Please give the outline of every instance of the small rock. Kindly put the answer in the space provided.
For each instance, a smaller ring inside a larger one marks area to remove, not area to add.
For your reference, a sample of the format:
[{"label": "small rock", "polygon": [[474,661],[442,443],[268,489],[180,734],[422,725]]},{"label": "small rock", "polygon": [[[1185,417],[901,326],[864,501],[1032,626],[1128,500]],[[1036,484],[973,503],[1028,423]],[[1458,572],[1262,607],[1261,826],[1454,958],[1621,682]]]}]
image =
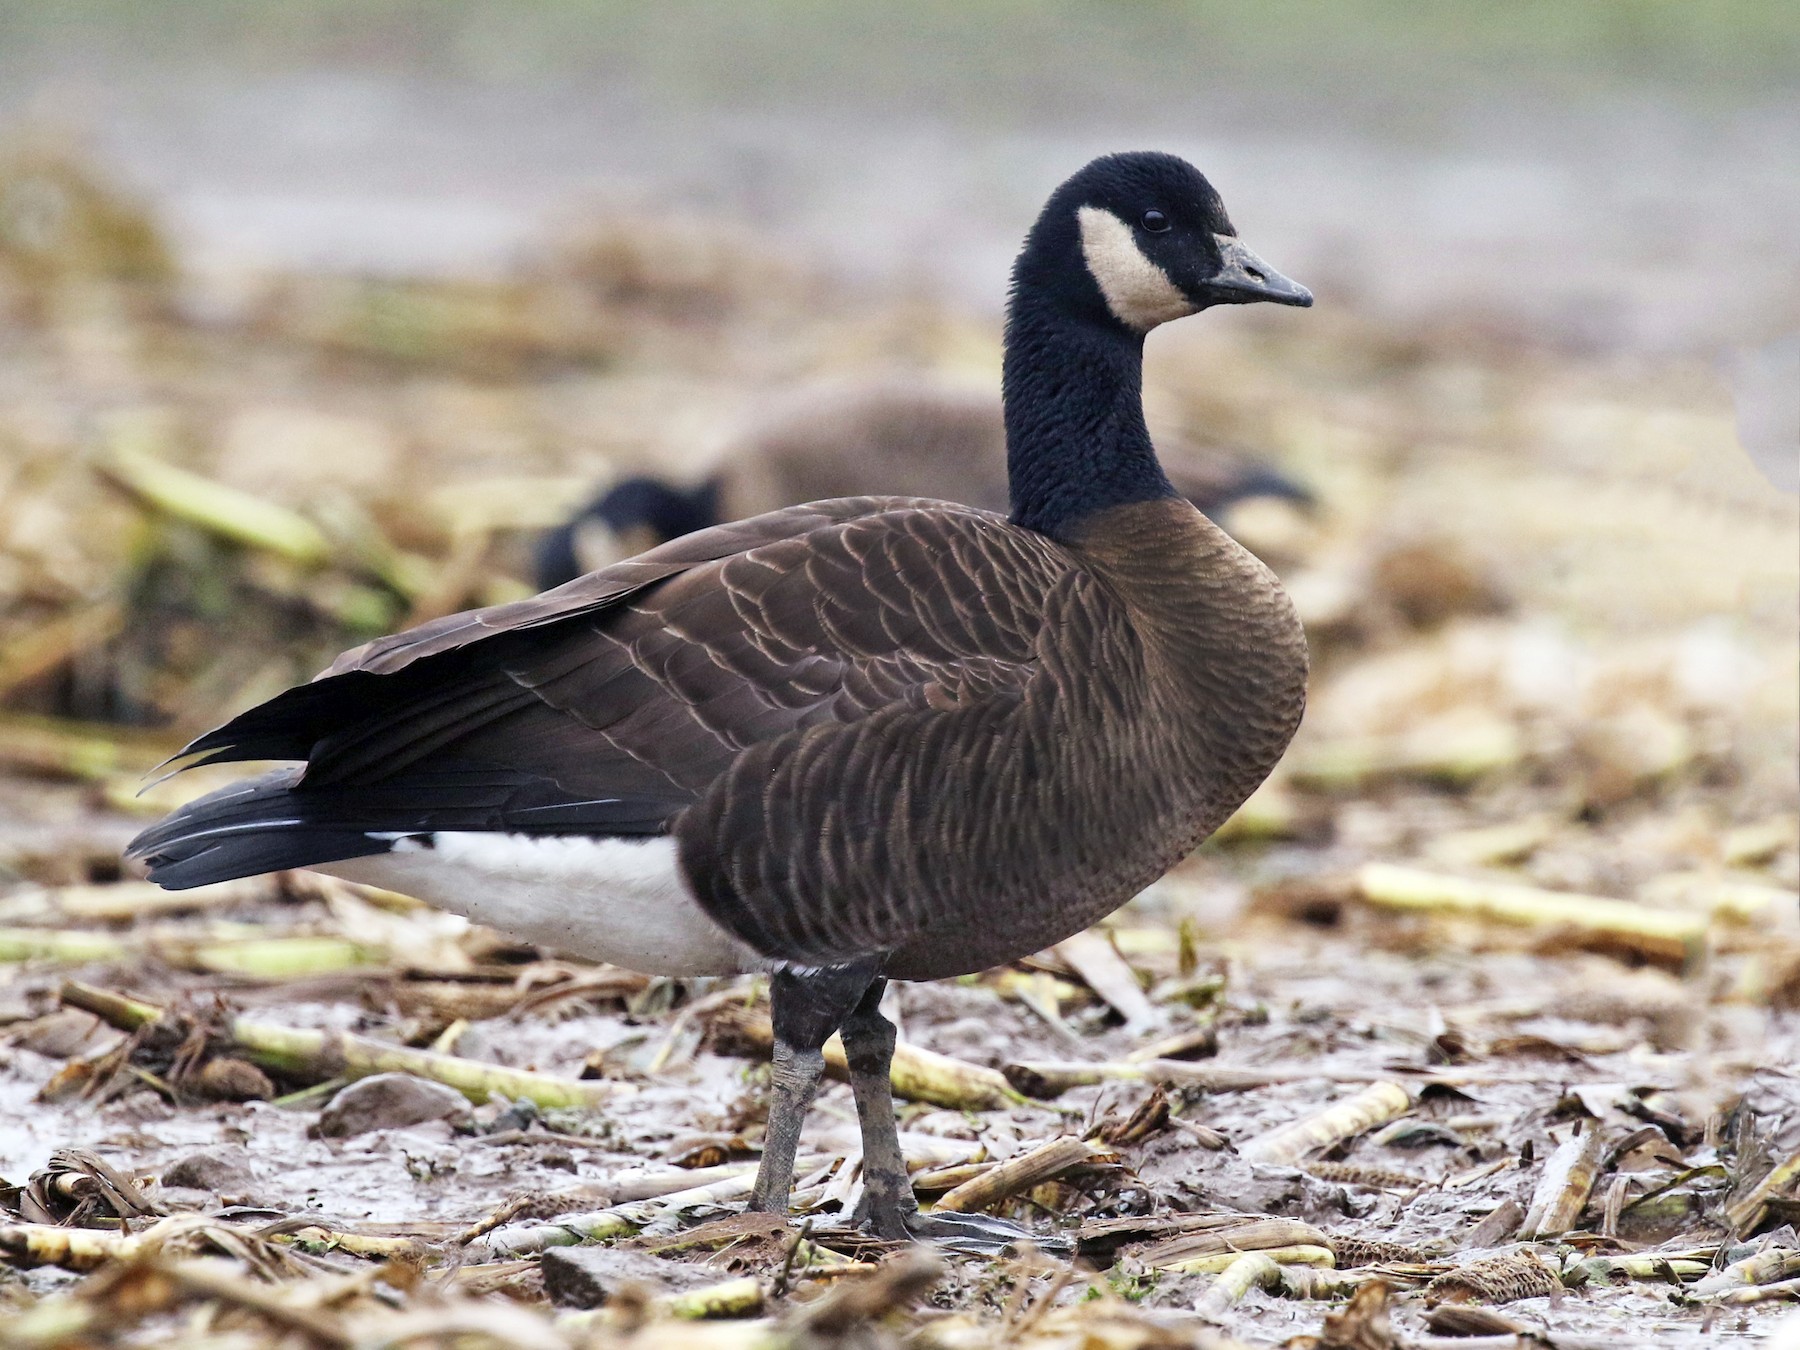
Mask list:
[{"label": "small rock", "polygon": [[165,1169],[160,1179],[163,1188],[189,1188],[211,1193],[241,1195],[254,1187],[255,1179],[248,1151],[242,1147],[222,1146],[191,1154],[175,1162]]},{"label": "small rock", "polygon": [[209,1061],[185,1085],[202,1097],[220,1101],[268,1100],[276,1094],[270,1077],[257,1066],[245,1060],[231,1057],[219,1057]]},{"label": "small rock", "polygon": [[94,1017],[77,1009],[67,1008],[33,1019],[13,1028],[10,1037],[14,1045],[48,1057],[67,1059],[80,1052],[88,1043],[101,1025]]},{"label": "small rock", "polygon": [[635,1251],[598,1247],[558,1247],[545,1250],[539,1262],[545,1291],[556,1305],[584,1309],[598,1308],[613,1300],[626,1285],[647,1288],[654,1294],[686,1290],[714,1282],[718,1277],[696,1268]]},{"label": "small rock", "polygon": [[344,1138],[375,1130],[404,1127],[438,1120],[465,1117],[471,1109],[468,1100],[453,1088],[405,1073],[394,1072],[375,1075],[355,1081],[338,1092],[322,1112],[316,1128],[320,1137]]}]

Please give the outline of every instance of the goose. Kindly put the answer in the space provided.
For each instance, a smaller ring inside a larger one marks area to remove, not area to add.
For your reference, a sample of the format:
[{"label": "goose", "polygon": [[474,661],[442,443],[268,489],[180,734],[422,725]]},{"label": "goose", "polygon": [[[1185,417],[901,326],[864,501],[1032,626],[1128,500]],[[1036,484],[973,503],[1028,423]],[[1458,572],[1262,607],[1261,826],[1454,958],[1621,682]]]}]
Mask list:
[{"label": "goose", "polygon": [[530,599],[434,620],[346,653],[324,672],[192,741],[183,764],[288,760],[290,765],[201,797],[140,834],[127,849],[168,889],[300,866],[392,889],[559,950],[663,976],[768,974],[774,1037],[769,1119],[750,1206],[786,1214],[800,1129],[820,1080],[825,1040],[841,1032],[863,1144],[863,1192],[851,1220],[885,1237],[945,1240],[1016,1229],[999,1221],[919,1211],[899,1144],[889,1076],[896,1032],[879,1008],[886,983],[962,976],[1022,957],[1089,927],[1162,874],[1219,826],[1278,762],[1302,717],[1309,660],[1295,610],[1271,572],[1178,494],[1160,468],[1141,412],[1144,337],[1156,326],[1222,303],[1310,304],[1313,298],[1242,244],[1213,186],[1184,159],[1147,151],[1099,158],[1057,187],[1029,232],[1012,273],[1003,380],[1011,503],[1008,515],[925,498],[863,497],[813,502],[702,530]]},{"label": "goose", "polygon": [[[1005,426],[1001,401],[984,389],[940,378],[889,375],[846,382],[823,382],[792,391],[725,445],[713,473],[695,482],[679,482],[652,475],[629,476],[603,490],[538,541],[533,572],[539,589],[550,589],[616,559],[709,526],[817,499],[871,495],[931,496],[1003,512],[1007,505]],[[1257,456],[1219,446],[1164,445],[1158,450],[1173,485],[1200,510],[1215,517],[1239,501],[1266,496],[1310,507],[1313,494]]]}]

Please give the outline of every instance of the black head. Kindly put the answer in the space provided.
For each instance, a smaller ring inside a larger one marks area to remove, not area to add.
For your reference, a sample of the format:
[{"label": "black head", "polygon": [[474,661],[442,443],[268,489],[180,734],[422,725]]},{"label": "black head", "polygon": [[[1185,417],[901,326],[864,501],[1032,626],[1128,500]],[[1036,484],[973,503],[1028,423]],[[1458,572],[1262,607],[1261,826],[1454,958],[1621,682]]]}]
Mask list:
[{"label": "black head", "polygon": [[1055,190],[1029,235],[1014,271],[1015,296],[1041,296],[1070,316],[1117,326],[1142,334],[1157,325],[1215,305],[1263,301],[1303,307],[1312,304],[1311,292],[1270,268],[1239,241],[1218,194],[1193,166],[1175,156],[1152,151],[1109,155],[1087,165]]},{"label": "black head", "polygon": [[586,505],[567,523],[542,538],[536,556],[536,580],[540,589],[550,589],[599,567],[719,522],[719,483],[711,479],[692,488],[682,488],[648,476],[625,479]]}]

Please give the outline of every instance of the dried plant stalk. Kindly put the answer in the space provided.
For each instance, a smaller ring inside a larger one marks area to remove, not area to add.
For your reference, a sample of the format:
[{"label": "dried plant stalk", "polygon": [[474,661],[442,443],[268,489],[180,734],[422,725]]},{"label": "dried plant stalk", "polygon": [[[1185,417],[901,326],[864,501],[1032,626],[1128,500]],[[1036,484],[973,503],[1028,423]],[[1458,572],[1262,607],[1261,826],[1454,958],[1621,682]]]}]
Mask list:
[{"label": "dried plant stalk", "polygon": [[1734,1288],[1716,1296],[1716,1301],[1727,1306],[1740,1306],[1780,1300],[1800,1300],[1800,1279],[1791,1279],[1770,1284]]},{"label": "dried plant stalk", "polygon": [[1206,1019],[1179,1032],[1129,1052],[1125,1058],[1128,1064],[1137,1064],[1153,1061],[1207,1058],[1218,1052],[1218,1029],[1211,1013],[1202,1015]]},{"label": "dried plant stalk", "polygon": [[[633,1169],[616,1174],[607,1185],[608,1196],[617,1204],[660,1198],[681,1192],[754,1175],[758,1166],[754,1160],[690,1169],[679,1168]],[[826,1165],[835,1155],[808,1154],[797,1157],[795,1164],[796,1174],[803,1175]]]},{"label": "dried plant stalk", "polygon": [[11,921],[53,919],[95,922],[137,922],[147,917],[266,900],[278,892],[278,884],[268,876],[206,885],[183,891],[170,891],[150,882],[127,881],[51,888],[8,897],[0,907],[0,915]]},{"label": "dried plant stalk", "polygon": [[0,715],[0,768],[79,781],[102,781],[127,772],[135,776],[148,771],[176,748],[161,740],[152,740],[121,728],[18,714]]},{"label": "dried plant stalk", "polygon": [[1105,1155],[1105,1149],[1073,1136],[1066,1136],[1048,1142],[988,1170],[948,1192],[937,1201],[935,1208],[957,1212],[973,1212],[986,1209],[1058,1175],[1072,1167]]},{"label": "dried plant stalk", "polygon": [[1329,1076],[1315,1066],[1287,1065],[1251,1068],[1213,1065],[1179,1060],[1158,1059],[1139,1062],[1109,1063],[1038,1061],[1008,1063],[1002,1071],[1008,1083],[1029,1098],[1051,1099],[1070,1089],[1113,1081],[1162,1082],[1189,1085],[1217,1092],[1246,1091],[1311,1076]]},{"label": "dried plant stalk", "polygon": [[1535,1190],[1520,1230],[1520,1236],[1527,1241],[1560,1237],[1575,1227],[1598,1178],[1600,1165],[1605,1152],[1605,1141],[1597,1125],[1590,1125],[1587,1129],[1563,1142],[1551,1156]]},{"label": "dried plant stalk", "polygon": [[[957,1110],[997,1110],[1024,1104],[1024,1099],[999,1072],[902,1042],[894,1051],[891,1074],[895,1096]],[[767,1053],[773,1049],[773,1031],[768,1012],[728,1005],[715,1012],[712,1025],[723,1049],[734,1052]],[[823,1048],[827,1073],[837,1079],[847,1079],[848,1068],[841,1040],[835,1033]]]},{"label": "dried plant stalk", "polygon": [[1156,1025],[1158,1016],[1139,983],[1135,972],[1118,952],[1109,938],[1101,930],[1087,930],[1056,945],[1055,951],[1075,972],[1089,988],[1124,1019],[1127,1031],[1137,1031]]},{"label": "dried plant stalk", "polygon": [[1733,1289],[1749,1286],[1768,1285],[1800,1277],[1800,1252],[1790,1248],[1773,1247],[1733,1263],[1701,1280],[1693,1292],[1702,1296],[1715,1296]]},{"label": "dried plant stalk", "polygon": [[163,462],[140,447],[115,441],[98,466],[101,473],[117,486],[151,508],[234,542],[272,553],[308,567],[330,564],[334,553],[331,542],[314,522],[287,508],[232,487]]},{"label": "dried plant stalk", "polygon": [[1314,1150],[1326,1148],[1392,1120],[1412,1109],[1411,1093],[1399,1083],[1378,1082],[1316,1114],[1245,1142],[1238,1152],[1252,1163],[1291,1164]]},{"label": "dried plant stalk", "polygon": [[266,1068],[314,1080],[341,1077],[353,1079],[386,1072],[408,1072],[454,1087],[478,1105],[495,1096],[530,1100],[542,1108],[596,1106],[628,1089],[617,1083],[573,1080],[533,1071],[512,1069],[463,1057],[397,1046],[346,1032],[326,1032],[286,1027],[237,1017],[227,1027],[231,1039],[247,1056]]},{"label": "dried plant stalk", "polygon": [[161,1020],[164,1011],[159,1007],[83,983],[71,981],[62,986],[59,995],[61,1004],[88,1012],[120,1030],[134,1031]]},{"label": "dried plant stalk", "polygon": [[130,1260],[153,1252],[172,1238],[194,1234],[213,1223],[196,1215],[163,1219],[137,1233],[64,1227],[42,1223],[15,1223],[0,1225],[0,1259],[19,1267],[53,1266],[74,1271],[90,1271],[114,1260]]},{"label": "dried plant stalk", "polygon": [[754,1173],[749,1172],[653,1199],[617,1205],[601,1210],[561,1215],[553,1220],[506,1226],[485,1235],[467,1249],[471,1261],[504,1260],[533,1255],[550,1247],[575,1245],[582,1242],[610,1240],[636,1232],[658,1216],[701,1206],[725,1204],[747,1195],[754,1185]]},{"label": "dried plant stalk", "polygon": [[1545,890],[1513,883],[1473,880],[1387,864],[1367,864],[1357,874],[1357,891],[1366,902],[1387,909],[1477,918],[1535,928],[1567,930],[1600,938],[1664,965],[1686,968],[1704,953],[1707,936],[1706,915],[1654,909],[1628,901]]},{"label": "dried plant stalk", "polygon": [[367,965],[382,959],[382,954],[347,939],[325,935],[299,935],[223,940],[196,936],[149,933],[129,939],[92,931],[37,928],[0,928],[0,963],[31,960],[69,964],[121,960],[149,954],[175,968],[269,979],[297,978]]},{"label": "dried plant stalk", "polygon": [[1254,1287],[1273,1289],[1281,1282],[1281,1269],[1267,1253],[1249,1252],[1235,1257],[1196,1303],[1194,1312],[1207,1321],[1220,1321]]},{"label": "dried plant stalk", "polygon": [[[765,1309],[765,1292],[760,1281],[754,1277],[745,1276],[651,1299],[646,1309],[680,1321],[732,1319],[755,1317]],[[558,1330],[577,1333],[602,1331],[620,1325],[617,1307],[604,1306],[558,1316],[555,1323]],[[642,1337],[645,1345],[666,1344],[647,1335],[641,1328],[632,1338]],[[678,1337],[679,1343],[686,1343],[686,1338]],[[709,1338],[708,1346],[718,1344]],[[611,1344],[610,1338],[600,1343]]]},{"label": "dried plant stalk", "polygon": [[[1334,1265],[1333,1254],[1328,1247],[1309,1244],[1267,1248],[1261,1253],[1280,1266],[1303,1266],[1329,1268]],[[1177,1273],[1198,1274],[1223,1272],[1242,1257],[1232,1253],[1219,1253],[1211,1255],[1197,1256],[1178,1261],[1163,1263],[1157,1268]]]},{"label": "dried plant stalk", "polygon": [[741,1277],[683,1292],[659,1301],[658,1305],[667,1315],[684,1320],[749,1317],[761,1312],[764,1304],[764,1292],[760,1281],[753,1277]]},{"label": "dried plant stalk", "polygon": [[[292,1028],[237,1017],[226,1026],[226,1037],[261,1067],[314,1083],[334,1078],[354,1079],[386,1072],[407,1072],[452,1086],[478,1104],[500,1095],[512,1100],[527,1099],[544,1108],[594,1106],[629,1089],[617,1083],[570,1080],[529,1070],[518,1070],[456,1056],[389,1044],[351,1033]],[[130,1031],[161,1020],[165,1014],[156,1007],[71,981],[62,988],[62,1002],[92,1013],[120,1029]]]},{"label": "dried plant stalk", "polygon": [[1310,1161],[1304,1164],[1304,1170],[1323,1181],[1376,1189],[1407,1190],[1420,1188],[1428,1184],[1424,1178],[1395,1170],[1358,1164]]},{"label": "dried plant stalk", "polygon": [[1593,1257],[1579,1263],[1575,1268],[1580,1280],[1593,1284],[1606,1284],[1620,1279],[1633,1282],[1642,1281],[1679,1284],[1698,1279],[1711,1270],[1713,1248],[1703,1252],[1692,1251],[1673,1253],[1653,1251],[1626,1255]]},{"label": "dried plant stalk", "polygon": [[[1223,1220],[1192,1231],[1184,1232],[1140,1250],[1136,1256],[1146,1265],[1166,1269],[1221,1269],[1232,1257],[1247,1251],[1325,1249],[1328,1257],[1331,1239],[1323,1231],[1302,1221],[1278,1218],[1238,1219],[1233,1216],[1200,1216]],[[1330,1260],[1308,1264],[1335,1264]]]},{"label": "dried plant stalk", "polygon": [[1289,759],[1289,778],[1298,785],[1343,791],[1388,778],[1413,778],[1456,785],[1468,784],[1490,773],[1514,767],[1523,761],[1526,752],[1525,739],[1513,723],[1493,716],[1435,723],[1403,734],[1345,737],[1317,745]]},{"label": "dried plant stalk", "polygon": [[1800,1184],[1800,1149],[1796,1149],[1786,1157],[1776,1162],[1764,1176],[1741,1195],[1729,1202],[1725,1209],[1725,1216],[1735,1236],[1746,1237],[1761,1226],[1770,1200],[1778,1197]]},{"label": "dried plant stalk", "polygon": [[126,942],[110,934],[79,930],[64,930],[33,928],[0,928],[0,963],[39,961],[67,964],[124,960],[131,952]]}]

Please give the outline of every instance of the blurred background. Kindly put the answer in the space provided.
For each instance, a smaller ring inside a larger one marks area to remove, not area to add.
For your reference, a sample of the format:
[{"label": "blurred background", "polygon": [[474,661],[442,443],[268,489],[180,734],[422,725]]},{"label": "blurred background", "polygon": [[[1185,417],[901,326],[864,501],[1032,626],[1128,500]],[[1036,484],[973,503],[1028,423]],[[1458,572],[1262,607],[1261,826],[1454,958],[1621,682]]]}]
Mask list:
[{"label": "blurred background", "polygon": [[[530,592],[540,535],[614,482],[652,476],[685,492],[811,427],[859,474],[880,438],[855,409],[860,387],[994,402],[1007,267],[1046,193],[1093,154],[1154,147],[1188,156],[1213,179],[1247,243],[1318,294],[1312,311],[1217,310],[1150,339],[1146,398],[1159,441],[1193,464],[1245,464],[1304,490],[1220,506],[1232,529],[1281,572],[1307,621],[1316,670],[1308,719],[1284,768],[1208,850],[1136,912],[1166,929],[1196,916],[1229,945],[1255,914],[1346,924],[1346,877],[1373,860],[1678,909],[1717,925],[1715,979],[1679,987],[1718,1062],[1793,1062],[1800,970],[1795,908],[1800,662],[1800,232],[1800,9],[1788,0],[1439,0],[892,3],[294,0],[278,6],[207,0],[0,0],[0,889],[113,879],[120,842],[149,815],[217,782],[200,772],[140,794],[144,772],[184,738],[312,673],[343,647],[426,617]],[[1589,982],[1591,966],[1511,967],[1538,992]],[[1408,973],[1389,972],[1388,1015],[1430,1002]],[[1349,981],[1306,986],[1309,999],[1369,998]],[[316,904],[260,917],[330,928]],[[25,982],[19,1007],[41,1013],[52,984]]]},{"label": "blurred background", "polygon": [[[1095,152],[1151,146],[1187,155],[1215,179],[1248,241],[1319,294],[1311,313],[1220,311],[1150,341],[1147,405],[1170,455],[1285,485],[1218,510],[1287,579],[1310,627],[1318,671],[1310,719],[1261,829],[1404,842],[1406,812],[1346,813],[1329,794],[1392,782],[1475,789],[1574,822],[1670,805],[1717,826],[1794,809],[1798,499],[1782,489],[1800,297],[1800,22],[1786,4],[1212,4],[617,5],[104,3],[0,6],[0,763],[31,780],[6,831],[110,808],[153,812],[198,782],[138,795],[139,773],[176,741],[310,673],[346,644],[449,610],[527,593],[541,534],[616,481],[647,476],[686,493],[809,434],[840,473],[721,493],[723,514],[862,487],[932,490],[924,446],[884,447],[858,391],[883,388],[909,426],[908,398],[993,405],[1007,265],[1046,191]],[[1562,879],[1614,889],[1662,863],[1601,852]],[[635,521],[581,544],[585,564],[642,544],[654,533]],[[914,461],[913,481],[892,484],[882,453]],[[1740,419],[1766,449],[1760,471],[1735,434]]]}]

